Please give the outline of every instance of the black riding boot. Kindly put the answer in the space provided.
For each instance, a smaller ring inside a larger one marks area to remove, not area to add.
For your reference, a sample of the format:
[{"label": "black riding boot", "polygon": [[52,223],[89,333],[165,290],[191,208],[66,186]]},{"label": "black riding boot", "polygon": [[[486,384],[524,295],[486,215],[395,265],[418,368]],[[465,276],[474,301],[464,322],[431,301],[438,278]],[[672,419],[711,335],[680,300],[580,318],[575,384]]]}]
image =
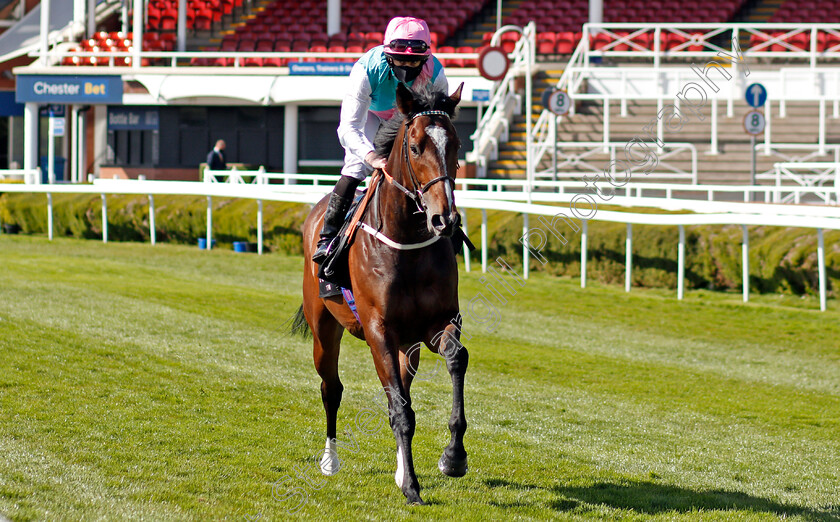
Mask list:
[{"label": "black riding boot", "polygon": [[325,213],[323,226],[320,232],[320,238],[317,244],[317,248],[312,257],[313,261],[319,264],[323,263],[330,251],[330,247],[340,228],[351,205],[356,188],[360,181],[348,176],[342,176],[331,194],[329,202]]}]

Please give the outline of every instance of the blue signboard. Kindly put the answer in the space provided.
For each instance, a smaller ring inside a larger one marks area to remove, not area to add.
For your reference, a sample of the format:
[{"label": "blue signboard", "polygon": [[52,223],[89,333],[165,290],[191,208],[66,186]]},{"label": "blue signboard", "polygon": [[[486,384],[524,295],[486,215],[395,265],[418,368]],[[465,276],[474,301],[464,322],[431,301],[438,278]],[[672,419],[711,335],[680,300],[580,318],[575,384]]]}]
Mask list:
[{"label": "blue signboard", "polygon": [[60,137],[61,136],[65,136],[65,118],[61,117],[53,118],[53,132],[54,136]]},{"label": "blue signboard", "polygon": [[746,101],[750,106],[755,108],[762,107],[765,103],[767,99],[767,90],[762,84],[754,83],[747,87],[745,94]]},{"label": "blue signboard", "polygon": [[354,63],[348,62],[291,62],[289,65],[289,75],[316,75],[339,76],[344,76],[349,75]]},{"label": "blue signboard", "polygon": [[114,130],[159,130],[159,112],[157,108],[153,107],[146,107],[110,106],[108,109],[108,116],[107,127],[109,131]]},{"label": "blue signboard", "polygon": [[11,91],[2,91],[0,94],[0,117],[5,116],[24,116],[24,106],[15,102],[15,93]]},{"label": "blue signboard", "polygon": [[33,102],[66,104],[73,103],[109,104],[122,102],[123,84],[121,76],[35,75],[18,75],[16,83],[16,101],[20,103]]},{"label": "blue signboard", "polygon": [[490,90],[486,89],[472,89],[472,100],[475,102],[486,102],[490,100]]}]

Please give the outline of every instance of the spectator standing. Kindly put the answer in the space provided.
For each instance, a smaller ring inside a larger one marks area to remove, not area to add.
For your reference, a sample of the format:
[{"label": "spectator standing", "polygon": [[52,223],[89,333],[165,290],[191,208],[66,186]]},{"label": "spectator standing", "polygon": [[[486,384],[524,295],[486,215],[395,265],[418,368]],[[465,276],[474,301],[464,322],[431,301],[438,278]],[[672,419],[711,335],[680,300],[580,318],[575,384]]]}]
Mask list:
[{"label": "spectator standing", "polygon": [[216,143],[214,148],[207,154],[207,165],[209,170],[226,170],[227,166],[224,154],[223,152],[226,146],[224,140],[219,139]]}]

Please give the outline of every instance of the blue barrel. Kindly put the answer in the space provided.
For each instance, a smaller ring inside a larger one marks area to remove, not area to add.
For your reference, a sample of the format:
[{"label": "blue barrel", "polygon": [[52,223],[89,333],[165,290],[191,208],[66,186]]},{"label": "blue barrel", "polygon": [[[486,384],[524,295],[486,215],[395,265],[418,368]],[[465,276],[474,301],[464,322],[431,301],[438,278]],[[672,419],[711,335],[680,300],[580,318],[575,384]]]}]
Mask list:
[{"label": "blue barrel", "polygon": [[[198,241],[198,248],[201,249],[207,249],[207,243],[206,238],[199,238]],[[216,246],[216,240],[212,238],[211,243],[211,248],[215,248]]]},{"label": "blue barrel", "polygon": [[240,253],[244,253],[248,252],[248,243],[246,242],[233,242],[233,245],[234,251]]}]

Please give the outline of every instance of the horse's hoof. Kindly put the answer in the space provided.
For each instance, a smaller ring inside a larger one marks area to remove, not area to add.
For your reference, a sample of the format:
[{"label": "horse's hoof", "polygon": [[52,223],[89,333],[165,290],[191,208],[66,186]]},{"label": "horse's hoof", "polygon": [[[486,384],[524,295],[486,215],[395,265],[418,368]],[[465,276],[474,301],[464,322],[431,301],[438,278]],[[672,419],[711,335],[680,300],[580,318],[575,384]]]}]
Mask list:
[{"label": "horse's hoof", "polygon": [[414,505],[418,506],[427,505],[418,494],[412,494],[410,495],[406,495],[407,499],[407,504],[410,505]]},{"label": "horse's hoof", "polygon": [[468,472],[467,459],[466,455],[461,459],[451,459],[444,453],[439,460],[438,467],[443,474],[452,477],[462,477]]},{"label": "horse's hoof", "polygon": [[330,456],[332,455],[326,454],[320,462],[320,470],[324,476],[332,476],[336,474],[340,470],[341,466],[340,462],[337,458]]},{"label": "horse's hoof", "polygon": [[335,443],[329,439],[327,439],[324,452],[319,464],[320,470],[324,476],[331,476],[337,474],[341,467],[341,462],[338,458]]}]

